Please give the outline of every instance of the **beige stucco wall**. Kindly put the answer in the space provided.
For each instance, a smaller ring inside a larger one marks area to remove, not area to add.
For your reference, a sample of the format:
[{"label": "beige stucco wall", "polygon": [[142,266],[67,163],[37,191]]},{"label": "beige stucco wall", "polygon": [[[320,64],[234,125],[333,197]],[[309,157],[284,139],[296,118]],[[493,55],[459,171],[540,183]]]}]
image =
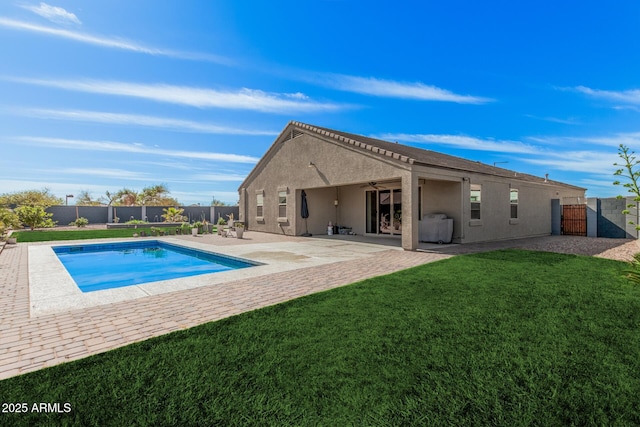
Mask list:
[{"label": "beige stucco wall", "polygon": [[[539,236],[551,234],[551,199],[566,197],[584,197],[584,191],[569,188],[549,183],[533,183],[502,178],[471,175],[469,181],[465,183],[465,194],[469,195],[469,184],[482,184],[481,203],[481,217],[479,221],[470,219],[470,201],[468,195],[464,199],[464,220],[462,225],[463,233],[461,241],[465,243]],[[510,219],[510,205],[509,196],[510,188],[518,189],[518,217],[515,221]]]},{"label": "beige stucco wall", "polygon": [[[309,232],[316,234],[326,230],[328,221],[335,221],[335,207],[336,187],[339,187],[339,212],[347,215],[340,222],[346,225],[354,219],[354,211],[358,196],[365,197],[358,190],[360,185],[368,182],[399,178],[399,169],[410,166],[393,159],[385,159],[381,161],[371,153],[343,145],[333,140],[304,135],[294,139],[274,144],[263,160],[258,164],[246,186],[241,190],[246,195],[241,197],[241,215],[248,228],[253,230],[292,235],[298,235],[305,232],[305,225],[300,216],[300,189],[306,191],[310,208],[310,216],[308,220]],[[278,189],[288,188],[287,222],[276,221],[278,210]],[[264,191],[264,221],[256,221],[256,191]],[[364,213],[364,202],[358,209]],[[311,161],[313,166],[309,167]]]},{"label": "beige stucco wall", "polygon": [[437,180],[425,179],[422,185],[423,202],[423,206],[422,210],[423,216],[431,214],[446,214],[448,218],[454,218],[453,242],[460,242],[462,234],[462,180],[459,178],[454,181]]},{"label": "beige stucco wall", "polygon": [[[370,181],[381,183],[387,189],[402,188],[403,233],[402,244],[407,249],[416,249],[419,224],[417,190],[410,191],[411,185],[421,187],[422,199],[421,216],[433,213],[444,213],[454,220],[454,243],[466,243],[545,235],[551,234],[551,199],[584,197],[584,190],[546,182],[525,182],[515,178],[498,177],[459,171],[409,164],[392,158],[382,157],[363,149],[350,146],[329,137],[305,135],[283,142],[276,142],[246,180],[240,194],[241,198],[240,214],[250,230],[301,236],[307,230],[313,234],[326,234],[328,221],[350,227],[358,234],[364,234],[366,225],[366,192]],[[482,184],[481,221],[470,220],[470,184]],[[509,187],[519,189],[518,220],[510,220]],[[287,189],[287,219],[278,221],[278,191]],[[306,190],[310,215],[306,223],[300,216],[300,195],[302,189]],[[259,190],[264,194],[264,219],[260,222],[256,216],[256,194]],[[414,205],[411,211],[408,206],[411,201]],[[338,199],[338,207],[333,203]]]}]

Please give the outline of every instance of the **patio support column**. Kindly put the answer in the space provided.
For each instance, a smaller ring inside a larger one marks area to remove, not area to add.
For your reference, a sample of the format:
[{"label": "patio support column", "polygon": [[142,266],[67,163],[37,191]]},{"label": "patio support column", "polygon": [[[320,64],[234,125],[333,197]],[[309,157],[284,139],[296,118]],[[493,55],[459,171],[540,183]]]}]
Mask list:
[{"label": "patio support column", "polygon": [[419,239],[418,232],[419,227],[418,220],[418,176],[416,172],[409,170],[402,175],[402,249],[414,251],[418,248]]}]

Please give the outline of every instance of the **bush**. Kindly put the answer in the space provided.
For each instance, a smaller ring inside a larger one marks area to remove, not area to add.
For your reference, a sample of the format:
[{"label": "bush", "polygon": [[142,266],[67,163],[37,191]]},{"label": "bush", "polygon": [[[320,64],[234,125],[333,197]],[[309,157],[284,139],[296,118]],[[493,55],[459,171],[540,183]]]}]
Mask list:
[{"label": "bush", "polygon": [[47,213],[42,206],[23,206],[14,209],[21,223],[29,226],[31,230],[38,228],[49,228],[55,226],[55,222],[51,219],[53,215],[52,213]]},{"label": "bush", "polygon": [[137,220],[133,219],[135,220],[130,220],[125,222],[125,224],[132,224],[136,225],[141,224],[146,224],[149,222],[142,220]]},{"label": "bush", "polygon": [[184,209],[180,208],[171,207],[163,209],[164,213],[165,212],[162,216],[165,222],[182,222],[187,220],[187,217],[183,215]]},{"label": "bush", "polygon": [[74,221],[69,224],[70,225],[74,225],[78,227],[79,228],[84,227],[89,224],[88,218],[80,217]]},{"label": "bush", "polygon": [[10,209],[4,208],[0,208],[0,235],[1,235],[10,230],[20,228],[21,224],[17,215],[17,214]]}]

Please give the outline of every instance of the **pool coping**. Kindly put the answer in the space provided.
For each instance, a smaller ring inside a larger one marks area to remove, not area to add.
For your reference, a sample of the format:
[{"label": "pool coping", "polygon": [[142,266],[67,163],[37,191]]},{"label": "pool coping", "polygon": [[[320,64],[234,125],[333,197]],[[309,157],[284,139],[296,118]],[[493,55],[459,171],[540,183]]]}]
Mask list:
[{"label": "pool coping", "polygon": [[[30,316],[35,317],[88,308],[174,292],[178,292],[202,287],[220,285],[232,281],[256,278],[270,274],[331,263],[344,259],[364,257],[369,253],[390,249],[377,245],[363,244],[349,245],[349,256],[336,251],[336,242],[315,242],[321,256],[310,256],[300,253],[298,248],[289,243],[266,244],[265,251],[260,251],[262,245],[220,246],[213,248],[210,244],[168,237],[160,237],[152,239],[175,245],[248,261],[258,265],[249,268],[184,277],[85,293],[81,291],[53,250],[53,247],[79,245],[126,243],[136,241],[128,238],[97,242],[92,240],[58,242],[28,246],[28,267],[30,308]],[[269,258],[269,254],[281,254],[281,257]],[[273,251],[279,248],[283,250]]]},{"label": "pool coping", "polygon": [[[414,252],[367,243],[275,235],[250,231],[245,233],[245,240],[225,239],[219,236],[189,237],[183,236],[173,237],[210,251],[271,263],[274,272],[259,277],[234,280],[224,283],[95,306],[35,316],[30,315],[29,282],[29,247],[51,246],[53,242],[39,243],[20,243],[6,247],[0,258],[0,270],[4,272],[0,277],[0,321],[0,380],[14,376],[93,355],[144,340],[312,294],[357,282],[364,279],[447,258],[452,255]],[[85,243],[89,240],[55,242],[59,244]],[[99,239],[104,242],[122,239]]]}]

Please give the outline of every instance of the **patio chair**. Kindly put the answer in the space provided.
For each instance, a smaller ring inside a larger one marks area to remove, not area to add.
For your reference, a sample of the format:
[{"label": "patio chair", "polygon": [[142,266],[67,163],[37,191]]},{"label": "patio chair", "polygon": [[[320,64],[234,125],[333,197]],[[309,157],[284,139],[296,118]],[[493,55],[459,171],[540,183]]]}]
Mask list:
[{"label": "patio chair", "polygon": [[234,226],[233,222],[230,222],[228,226],[224,231],[226,231],[226,236],[224,237],[236,237],[236,229]]}]

